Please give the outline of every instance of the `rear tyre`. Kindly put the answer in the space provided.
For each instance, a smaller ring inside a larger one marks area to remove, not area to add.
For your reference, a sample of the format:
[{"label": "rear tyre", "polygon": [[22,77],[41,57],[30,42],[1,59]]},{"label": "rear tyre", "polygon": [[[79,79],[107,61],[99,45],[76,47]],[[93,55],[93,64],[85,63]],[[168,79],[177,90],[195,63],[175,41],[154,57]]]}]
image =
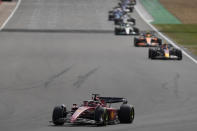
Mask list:
[{"label": "rear tyre", "polygon": [[114,25],[119,25],[120,21],[121,20],[118,19],[114,20]]},{"label": "rear tyre", "polygon": [[64,118],[65,114],[64,116],[64,109],[60,106],[56,106],[53,111],[52,118],[53,123],[56,125],[63,125],[64,123],[64,121],[60,119],[63,118]]},{"label": "rear tyre", "polygon": [[104,108],[100,106],[98,106],[95,110],[94,118],[97,125],[98,126],[106,126],[107,125],[108,117],[107,110]]},{"label": "rear tyre", "polygon": [[120,123],[132,123],[134,119],[135,115],[134,107],[130,105],[126,104],[122,104],[124,105],[121,105],[118,115],[118,120],[119,118]]},{"label": "rear tyre", "polygon": [[112,21],[112,16],[110,14],[108,17],[108,21]]},{"label": "rear tyre", "polygon": [[138,34],[139,36],[139,32],[140,32],[138,28],[134,27],[133,26],[133,30],[137,36]]},{"label": "rear tyre", "polygon": [[130,18],[128,21],[128,22],[132,22],[134,26],[136,24],[136,20],[134,18]]},{"label": "rear tyre", "polygon": [[132,13],[134,9],[135,8],[131,7],[129,9],[130,13]]}]

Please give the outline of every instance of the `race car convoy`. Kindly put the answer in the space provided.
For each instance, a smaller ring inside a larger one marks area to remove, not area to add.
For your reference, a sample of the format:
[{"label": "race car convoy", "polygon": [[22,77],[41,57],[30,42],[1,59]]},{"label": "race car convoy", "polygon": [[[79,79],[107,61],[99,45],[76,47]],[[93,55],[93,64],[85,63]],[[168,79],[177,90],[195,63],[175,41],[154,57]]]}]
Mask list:
[{"label": "race car convoy", "polygon": [[139,35],[138,37],[134,37],[134,46],[137,47],[151,47],[149,50],[148,54],[148,58],[151,59],[167,59],[178,60],[182,60],[182,52],[181,50],[174,47],[170,44],[167,44],[165,41],[162,45],[162,39],[155,35],[155,32],[144,31],[140,31],[136,26],[135,28],[136,23],[136,19],[131,17],[131,13],[134,11],[134,7],[136,4],[136,0],[119,0],[118,5],[108,12],[108,20],[110,21],[114,21],[114,26],[115,24],[114,30],[114,34],[117,35]]},{"label": "race car convoy", "polygon": [[115,24],[114,31],[115,35],[138,35],[140,31],[139,30],[137,27],[134,27],[136,23],[136,20],[134,18],[133,19],[129,13],[132,13],[134,9],[134,5],[136,4],[136,0],[120,0],[118,4],[118,5],[108,12],[109,13],[108,18],[109,21],[114,21],[114,26]]},{"label": "race car convoy", "polygon": [[[135,114],[134,110],[134,106],[127,104],[127,100],[125,98],[115,97],[102,97],[98,94],[92,94],[92,99],[83,101],[83,103],[79,106],[76,104],[74,104],[69,112],[64,104],[54,107],[52,115],[52,120],[51,122],[55,125],[62,125],[65,123],[69,123],[73,124],[80,123],[89,123],[94,124],[100,126],[104,126],[108,124],[127,123],[132,123],[134,119]],[[141,33],[138,28],[134,27],[136,22],[136,20],[128,13],[132,13],[134,9],[134,5],[136,4],[136,0],[119,0],[118,6],[114,7],[109,13],[108,20],[113,21],[115,26],[114,31],[115,35],[139,35],[138,37],[134,37],[134,47],[151,47],[148,51],[148,59],[171,59],[182,60],[182,51],[174,47],[170,44],[164,43],[162,45],[162,39],[158,37],[154,34],[156,32],[150,32],[146,31]],[[111,107],[111,103],[121,103],[120,108]]]}]

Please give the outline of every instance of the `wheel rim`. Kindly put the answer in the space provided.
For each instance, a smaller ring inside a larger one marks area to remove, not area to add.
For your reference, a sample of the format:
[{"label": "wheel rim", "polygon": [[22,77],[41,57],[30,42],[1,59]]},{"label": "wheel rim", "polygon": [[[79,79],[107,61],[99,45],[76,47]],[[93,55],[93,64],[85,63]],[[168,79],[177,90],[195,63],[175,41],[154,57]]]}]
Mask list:
[{"label": "wheel rim", "polygon": [[132,108],[131,111],[130,117],[131,119],[131,123],[133,121],[134,117],[134,108]]}]

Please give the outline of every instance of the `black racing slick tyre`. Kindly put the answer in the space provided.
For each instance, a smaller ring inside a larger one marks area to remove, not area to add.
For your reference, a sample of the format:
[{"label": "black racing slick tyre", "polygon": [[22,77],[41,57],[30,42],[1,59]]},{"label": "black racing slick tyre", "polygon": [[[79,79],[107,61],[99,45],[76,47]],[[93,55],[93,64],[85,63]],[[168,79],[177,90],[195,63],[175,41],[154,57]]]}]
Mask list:
[{"label": "black racing slick tyre", "polygon": [[116,34],[114,35],[119,35],[119,29],[115,28],[114,33]]},{"label": "black racing slick tyre", "polygon": [[134,46],[137,47],[138,47],[138,43],[137,45],[138,41],[138,40],[135,36],[134,41]]},{"label": "black racing slick tyre", "polygon": [[154,58],[152,56],[152,54],[153,50],[151,49],[150,48],[148,52],[149,58],[150,59]]},{"label": "black racing slick tyre", "polygon": [[176,59],[181,60],[182,60],[182,54],[181,50],[178,50],[177,52],[177,56],[178,58]]},{"label": "black racing slick tyre", "polygon": [[95,121],[98,127],[99,126],[106,126],[107,125],[108,117],[107,110],[104,108],[100,106],[98,106],[95,110],[94,117]]},{"label": "black racing slick tyre", "polygon": [[119,111],[118,116],[118,120],[119,118],[120,123],[132,123],[134,119],[135,115],[134,107],[130,105],[126,104],[122,104]]},{"label": "black racing slick tyre", "polygon": [[135,8],[131,7],[129,9],[130,13],[132,13],[134,9]]},{"label": "black racing slick tyre", "polygon": [[161,45],[162,45],[162,39],[158,39],[158,44]]},{"label": "black racing slick tyre", "polygon": [[148,50],[149,54],[148,54],[150,59],[155,59],[157,55],[157,52],[153,49],[149,48],[149,52]]},{"label": "black racing slick tyre", "polygon": [[130,18],[128,21],[128,22],[132,22],[134,26],[136,24],[136,20],[134,18]]},{"label": "black racing slick tyre", "polygon": [[64,118],[64,109],[60,106],[56,106],[53,111],[52,117],[52,121],[54,124],[55,125],[63,125],[64,123],[64,121],[60,119],[63,118]]},{"label": "black racing slick tyre", "polygon": [[138,28],[134,27],[133,26],[133,30],[137,36],[138,35],[139,35],[140,32]]}]

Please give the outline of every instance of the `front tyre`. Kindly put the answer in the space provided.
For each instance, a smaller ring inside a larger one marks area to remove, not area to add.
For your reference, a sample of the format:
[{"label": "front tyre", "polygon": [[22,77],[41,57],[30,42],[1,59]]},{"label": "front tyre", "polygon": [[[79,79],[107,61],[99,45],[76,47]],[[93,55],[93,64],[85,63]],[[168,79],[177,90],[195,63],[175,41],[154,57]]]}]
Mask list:
[{"label": "front tyre", "polygon": [[177,53],[178,60],[182,60],[182,54],[181,50],[178,50]]},{"label": "front tyre", "polygon": [[150,48],[148,52],[149,58],[149,59],[153,59],[153,50],[151,49]]},{"label": "front tyre", "polygon": [[115,31],[115,35],[119,35],[119,31],[121,31],[117,28],[116,27],[114,33]]},{"label": "front tyre", "polygon": [[95,110],[94,118],[97,125],[100,126],[106,126],[107,125],[108,117],[107,110],[104,108],[100,106],[98,106]]},{"label": "front tyre", "polygon": [[55,125],[63,125],[64,123],[65,122],[61,119],[64,118],[64,109],[60,106],[56,106],[53,111],[52,117],[52,121],[54,124]]}]

